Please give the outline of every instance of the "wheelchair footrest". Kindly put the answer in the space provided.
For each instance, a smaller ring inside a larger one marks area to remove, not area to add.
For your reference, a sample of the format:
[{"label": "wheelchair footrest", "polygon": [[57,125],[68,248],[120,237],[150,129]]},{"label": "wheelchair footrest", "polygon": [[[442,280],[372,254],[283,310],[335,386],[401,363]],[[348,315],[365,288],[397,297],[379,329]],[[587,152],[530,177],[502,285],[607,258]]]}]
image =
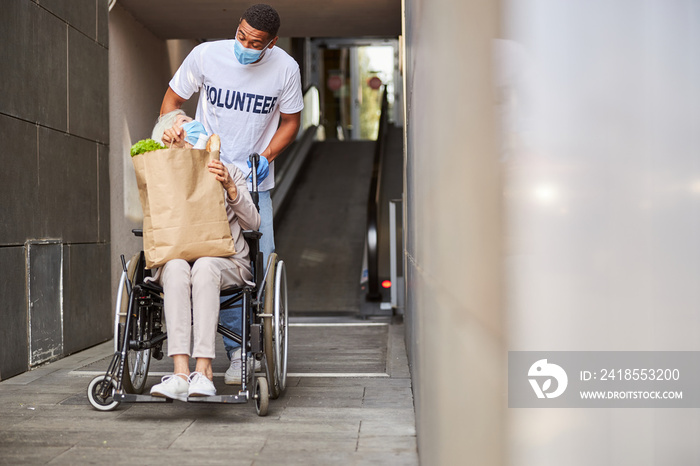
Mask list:
[{"label": "wheelchair footrest", "polygon": [[148,395],[128,394],[115,394],[114,399],[121,402],[128,403],[142,402],[147,403],[171,403],[174,401],[172,399],[160,397],[156,397]]},{"label": "wheelchair footrest", "polygon": [[244,395],[213,395],[215,396],[193,397],[188,397],[187,400],[189,402],[212,403],[222,403],[226,404],[245,403],[248,401],[247,397]]}]

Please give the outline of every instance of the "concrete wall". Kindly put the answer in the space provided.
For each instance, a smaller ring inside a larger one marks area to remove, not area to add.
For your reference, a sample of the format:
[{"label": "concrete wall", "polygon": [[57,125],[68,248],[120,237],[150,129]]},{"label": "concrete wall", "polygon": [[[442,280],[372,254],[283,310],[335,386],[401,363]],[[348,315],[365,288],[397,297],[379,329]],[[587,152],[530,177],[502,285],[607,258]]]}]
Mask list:
[{"label": "concrete wall", "polygon": [[[116,299],[116,286],[121,271],[120,254],[124,254],[127,261],[142,248],[142,239],[132,235],[131,230],[142,226],[142,212],[132,162],[129,152],[131,145],[142,139],[149,138],[159,114],[161,103],[171,77],[189,51],[196,45],[196,41],[165,41],[156,36],[135,20],[131,14],[117,3],[109,14],[110,53],[109,58],[110,73],[109,84],[110,112],[109,116],[111,145],[110,158],[111,207],[111,250],[112,300]],[[188,114],[194,116],[196,97],[183,107]]]},{"label": "concrete wall", "polygon": [[9,0],[0,9],[0,81],[3,93],[0,102],[0,150],[3,168],[0,172],[0,297],[0,314],[4,318],[0,330],[0,380],[27,370],[30,365],[80,350],[109,338],[109,246],[110,234],[108,92],[108,57],[107,3],[99,0],[55,1]]},{"label": "concrete wall", "polygon": [[501,298],[503,270],[501,264],[502,210],[502,184],[497,139],[491,59],[492,40],[498,33],[498,2],[471,0],[405,0],[405,99],[406,103],[405,262],[407,294],[405,316],[416,408],[420,460],[425,465],[453,464],[496,465],[505,462],[505,339]]},{"label": "concrete wall", "polygon": [[695,2],[616,2],[512,0],[501,1],[405,0],[406,85],[406,327],[416,404],[420,456],[423,464],[538,465],[700,464],[698,409],[623,408],[609,409],[507,409],[507,351],[695,351],[700,347],[699,287],[700,265],[700,176],[698,128],[700,124],[700,6]]},{"label": "concrete wall", "polygon": [[[498,42],[504,72],[500,94],[504,99],[504,166],[506,170],[507,268],[509,350],[628,351],[698,351],[700,347],[700,240],[700,138],[700,2],[592,2],[585,0],[550,2],[511,0],[504,2],[504,39]],[[512,465],[681,465],[700,464],[700,414],[697,409],[512,409],[509,446]],[[696,373],[687,373],[685,380],[696,379]]]}]

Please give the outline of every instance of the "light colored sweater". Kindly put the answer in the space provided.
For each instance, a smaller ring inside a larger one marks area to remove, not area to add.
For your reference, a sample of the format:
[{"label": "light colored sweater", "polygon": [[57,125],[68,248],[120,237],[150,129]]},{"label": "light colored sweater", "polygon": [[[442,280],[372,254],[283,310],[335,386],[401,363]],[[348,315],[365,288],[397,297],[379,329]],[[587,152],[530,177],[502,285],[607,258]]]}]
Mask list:
[{"label": "light colored sweater", "polygon": [[245,175],[234,164],[227,164],[225,165],[237,187],[238,194],[236,200],[231,200],[228,194],[226,194],[226,206],[227,214],[236,253],[231,259],[235,261],[244,271],[242,270],[241,276],[249,285],[253,286],[250,260],[249,255],[249,248],[242,234],[242,230],[259,230],[261,219],[258,211],[254,204],[250,193],[248,189]]}]

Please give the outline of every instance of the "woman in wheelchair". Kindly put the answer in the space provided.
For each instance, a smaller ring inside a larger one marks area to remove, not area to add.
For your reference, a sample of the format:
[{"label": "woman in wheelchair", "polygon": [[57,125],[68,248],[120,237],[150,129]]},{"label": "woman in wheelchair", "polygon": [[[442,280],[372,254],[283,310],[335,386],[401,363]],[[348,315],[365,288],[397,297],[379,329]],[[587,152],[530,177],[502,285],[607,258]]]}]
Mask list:
[{"label": "woman in wheelchair", "polygon": [[[171,260],[155,272],[153,279],[163,285],[164,307],[168,336],[168,356],[172,357],[174,365],[174,374],[163,377],[161,383],[152,387],[150,395],[185,400],[189,396],[212,396],[217,393],[213,383],[212,360],[215,356],[215,344],[220,304],[220,290],[245,284],[254,286],[249,257],[249,249],[241,230],[258,230],[260,223],[260,217],[248,190],[245,176],[237,167],[214,160],[207,165],[209,171],[222,185],[226,193],[226,209],[236,253],[229,257],[203,257],[191,263],[181,259]],[[165,129],[174,129],[174,125],[182,125],[185,121],[180,117],[176,123],[172,114],[162,116],[153,132],[153,139],[161,140]],[[190,356],[196,359],[195,370],[190,374],[189,367]],[[190,352],[191,336],[194,341]]]}]

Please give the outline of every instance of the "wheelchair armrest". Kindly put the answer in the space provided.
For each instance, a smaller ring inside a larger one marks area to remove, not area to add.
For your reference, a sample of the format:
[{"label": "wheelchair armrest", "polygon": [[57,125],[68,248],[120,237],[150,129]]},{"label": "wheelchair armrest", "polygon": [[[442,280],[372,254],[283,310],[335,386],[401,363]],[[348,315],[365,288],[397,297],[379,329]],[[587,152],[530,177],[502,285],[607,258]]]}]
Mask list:
[{"label": "wheelchair armrest", "polygon": [[142,237],[143,235],[143,230],[141,229],[132,229],[132,233],[136,236],[138,237]]},{"label": "wheelchair armrest", "polygon": [[243,230],[242,233],[245,239],[248,240],[255,239],[259,239],[261,238],[263,234],[259,231],[255,230]]},{"label": "wheelchair armrest", "polygon": [[240,286],[235,287],[223,289],[220,290],[220,297],[225,297],[232,296],[236,294],[240,293],[243,291],[244,287]]},{"label": "wheelchair armrest", "polygon": [[140,285],[141,287],[154,292],[157,293],[162,293],[163,291],[163,287],[158,284],[151,281],[143,281]]},{"label": "wheelchair armrest", "polygon": [[258,283],[259,279],[262,275],[262,258],[263,256],[259,249],[259,240],[263,235],[260,231],[254,230],[243,230],[242,233],[247,244],[248,244],[249,248],[250,257],[252,265],[252,270],[255,282]]}]

